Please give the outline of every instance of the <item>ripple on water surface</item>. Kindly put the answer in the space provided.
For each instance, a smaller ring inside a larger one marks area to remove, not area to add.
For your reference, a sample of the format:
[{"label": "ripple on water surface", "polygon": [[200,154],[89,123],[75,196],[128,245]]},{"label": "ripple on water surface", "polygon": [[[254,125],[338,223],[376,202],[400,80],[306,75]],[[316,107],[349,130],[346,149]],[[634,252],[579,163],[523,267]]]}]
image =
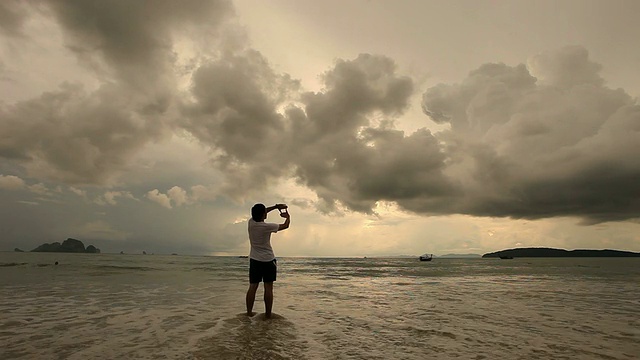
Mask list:
[{"label": "ripple on water surface", "polygon": [[[585,359],[634,359],[640,352],[640,321],[637,314],[640,296],[640,262],[624,260],[535,260],[502,262],[487,260],[436,260],[428,265],[409,259],[280,259],[278,281],[275,286],[274,319],[268,320],[261,316],[248,317],[242,314],[246,289],[247,259],[223,258],[100,255],[96,257],[22,254],[4,258],[0,256],[0,272],[0,359],[107,359],[124,358],[147,359],[165,358],[182,359],[423,359],[427,357],[473,359],[521,358],[526,359],[574,358]],[[262,286],[256,299],[255,311],[263,312]]]}]

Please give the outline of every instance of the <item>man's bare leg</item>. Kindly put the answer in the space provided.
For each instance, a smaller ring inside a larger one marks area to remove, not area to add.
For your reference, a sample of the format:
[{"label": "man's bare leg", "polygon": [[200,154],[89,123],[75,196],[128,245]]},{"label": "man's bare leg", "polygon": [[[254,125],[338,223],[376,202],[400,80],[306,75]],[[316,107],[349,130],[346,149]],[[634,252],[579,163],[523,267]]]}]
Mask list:
[{"label": "man's bare leg", "polygon": [[259,284],[260,283],[250,283],[250,285],[246,295],[246,300],[247,316],[252,316],[256,314],[252,311],[255,299],[256,292],[258,288]]},{"label": "man's bare leg", "polygon": [[266,319],[271,317],[273,301],[273,282],[265,282],[264,285],[264,293],[265,311],[265,315]]}]

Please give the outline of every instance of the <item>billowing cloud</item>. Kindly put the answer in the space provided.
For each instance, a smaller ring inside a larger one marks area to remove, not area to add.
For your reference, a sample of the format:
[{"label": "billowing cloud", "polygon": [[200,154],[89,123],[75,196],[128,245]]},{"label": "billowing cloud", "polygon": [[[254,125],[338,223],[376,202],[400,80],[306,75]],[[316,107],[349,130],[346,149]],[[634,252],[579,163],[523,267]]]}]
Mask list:
[{"label": "billowing cloud", "polygon": [[[317,192],[320,199],[330,206],[338,200],[353,210],[370,212],[377,201],[393,197],[413,196],[401,189],[396,181],[412,182],[423,176],[432,169],[428,176],[435,180],[427,191],[440,191],[439,168],[443,159],[430,132],[425,129],[405,138],[404,133],[393,129],[393,121],[404,112],[413,91],[412,79],[397,74],[394,62],[387,57],[363,54],[351,61],[338,61],[333,69],[324,74],[325,88],[323,92],[302,94],[303,108],[290,108],[287,114],[292,123],[293,138],[289,152],[295,162],[296,174],[302,183]],[[393,176],[396,172],[409,176],[404,178]],[[414,167],[415,171],[407,173],[407,166]],[[416,163],[417,158],[430,160]]]},{"label": "billowing cloud", "polygon": [[38,183],[33,185],[28,186],[29,191],[39,195],[51,195],[51,192],[44,183]]},{"label": "billowing cloud", "polygon": [[[289,132],[284,117],[276,110],[287,99],[289,94],[296,91],[299,85],[285,74],[281,75],[274,72],[259,52],[248,50],[203,63],[193,74],[191,93],[193,101],[185,101],[182,107],[183,121],[182,126],[202,142],[219,152],[215,159],[215,165],[225,172],[228,185],[223,190],[229,197],[240,196],[252,190],[264,188],[268,181],[284,175],[287,170],[287,157]],[[280,158],[279,164],[274,164],[274,158]]]},{"label": "billowing cloud", "polygon": [[337,204],[359,212],[371,213],[379,201],[394,201],[403,209],[422,214],[467,214],[479,216],[530,218],[577,216],[591,222],[637,218],[640,166],[633,155],[640,153],[637,127],[639,106],[624,90],[607,88],[599,73],[601,66],[589,60],[587,51],[581,47],[568,47],[532,57],[528,65],[485,64],[475,70],[460,84],[442,84],[429,88],[423,96],[422,109],[436,122],[450,124],[450,129],[434,134],[424,128],[408,134],[395,129],[395,122],[400,120],[413,92],[413,80],[396,73],[395,63],[387,57],[363,54],[353,60],[340,60],[323,75],[325,88],[318,92],[305,92],[281,114],[277,110],[294,88],[285,76],[276,76],[259,54],[251,53],[204,65],[194,73],[192,93],[195,101],[184,105],[185,127],[201,141],[222,152],[216,164],[226,170],[229,181],[224,193],[242,193],[265,186],[272,179],[293,175],[299,183],[315,191],[320,200],[316,205],[319,211],[334,211]]},{"label": "billowing cloud", "polygon": [[70,186],[69,188],[69,192],[70,191],[78,196],[85,198],[86,198],[87,194],[87,192],[86,190],[75,188],[77,187]]},{"label": "billowing cloud", "polygon": [[177,2],[169,0],[131,2],[124,0],[107,2],[96,0],[76,2],[59,1],[51,0],[50,5],[66,33],[68,48],[76,54],[83,63],[138,89],[164,91],[163,87],[172,84],[175,73],[173,66],[176,60],[175,45],[176,39],[186,34],[181,32],[196,27],[204,30],[196,35],[214,37],[217,26],[232,12],[231,2],[227,0],[206,1],[190,0]]},{"label": "billowing cloud", "polygon": [[[379,179],[379,175],[414,163],[415,157],[423,150],[438,153],[430,133],[426,130],[412,136],[417,141],[407,141],[403,151],[414,158],[405,159],[401,164],[395,163],[401,155],[395,158],[380,155],[396,145],[395,140],[403,138],[403,134],[391,129],[392,121],[406,109],[413,87],[411,79],[396,75],[394,61],[383,56],[363,55],[352,61],[339,60],[334,68],[324,74],[326,89],[319,93],[307,92],[299,95],[299,106],[289,106],[284,115],[277,111],[288,100],[294,100],[297,84],[284,75],[276,75],[259,53],[250,51],[243,54],[202,66],[194,75],[192,92],[196,102],[184,106],[184,113],[188,121],[186,126],[197,138],[223,152],[217,161],[230,180],[223,192],[245,194],[249,191],[264,188],[269,181],[294,173],[303,184],[317,191],[322,200],[329,204],[341,200],[354,210],[369,211],[376,201],[385,198],[379,194],[365,194],[367,188],[381,189],[389,185],[390,177]],[[381,116],[386,118],[374,124],[369,117]],[[431,167],[443,159],[441,155],[426,166]],[[444,185],[436,178],[438,190]]]},{"label": "billowing cloud", "polygon": [[[175,49],[192,30],[197,34],[188,40],[202,45],[220,37],[216,32],[222,22],[233,13],[230,1],[187,1],[178,3],[171,1],[138,2],[118,1],[105,3],[101,1],[63,2],[51,0],[43,3],[42,11],[50,11],[54,15],[63,31],[67,48],[102,81],[96,90],[86,90],[80,85],[63,83],[58,90],[44,93],[39,97],[0,107],[2,130],[0,137],[0,157],[24,168],[29,176],[71,184],[111,184],[128,166],[132,157],[148,144],[162,139],[172,126],[172,102],[178,91],[178,79],[180,70]],[[2,17],[14,19],[4,27],[17,30],[28,5],[12,1],[3,5],[0,13]]]},{"label": "billowing cloud", "polygon": [[[137,200],[130,192],[126,191],[106,191],[102,196],[98,197],[95,201],[98,205],[117,205],[118,201],[118,198],[122,198],[126,199]],[[78,195],[83,196],[83,193],[77,193]]]},{"label": "billowing cloud", "polygon": [[25,190],[35,194],[45,196],[52,195],[52,191],[43,183],[38,183],[30,185],[21,178],[17,176],[11,175],[0,175],[0,190],[11,190],[9,191]]},{"label": "billowing cloud", "polygon": [[590,84],[596,86],[601,86],[605,83],[600,74],[602,66],[589,60],[588,52],[585,48],[578,46],[569,46],[558,50],[542,53],[531,57],[528,62],[528,66],[532,74],[537,78],[540,83],[561,88],[568,89],[577,86]]},{"label": "billowing cloud", "polygon": [[147,142],[158,138],[161,134],[160,128],[147,118],[136,111],[136,103],[117,86],[105,85],[95,92],[87,93],[82,87],[73,85],[63,85],[59,91],[43,94],[41,97],[0,108],[3,130],[0,140],[0,156],[20,164],[25,168],[30,176],[75,184],[103,184],[108,182],[113,175],[125,169],[129,158]]},{"label": "billowing cloud", "polygon": [[609,89],[599,75],[600,66],[589,60],[586,50],[580,47],[568,47],[533,57],[530,62],[530,71],[523,65],[512,67],[502,64],[486,64],[474,71],[460,84],[439,85],[428,90],[423,97],[423,108],[434,120],[451,124],[451,130],[438,135],[448,159],[446,174],[458,181],[462,196],[453,196],[445,207],[434,208],[428,198],[414,198],[407,202],[398,202],[406,208],[418,212],[462,213],[483,216],[538,218],[561,216],[577,216],[593,222],[634,218],[640,216],[640,162],[636,161],[640,150],[640,105],[621,89]]},{"label": "billowing cloud", "polygon": [[149,191],[146,195],[147,198],[152,201],[157,203],[162,206],[166,208],[171,209],[172,207],[170,198],[165,194],[161,193],[158,189],[154,189],[154,190]]},{"label": "billowing cloud", "polygon": [[[99,81],[95,87],[64,83],[58,89],[24,101],[0,105],[0,158],[13,173],[35,184],[28,189],[45,194],[49,189],[33,187],[40,183],[65,184],[82,197],[80,185],[106,186],[97,201],[115,206],[120,198],[135,198],[129,190],[122,190],[123,174],[131,174],[132,159],[150,147],[178,133],[204,146],[211,156],[210,164],[222,178],[202,187],[199,180],[141,185],[138,193],[166,208],[180,207],[199,201],[211,201],[222,195],[242,202],[272,185],[291,178],[317,195],[312,203],[319,212],[353,211],[372,214],[380,202],[392,202],[401,209],[420,214],[462,214],[493,217],[534,218],[577,216],[591,223],[640,217],[639,106],[624,90],[608,88],[600,72],[602,66],[590,60],[586,49],[574,46],[533,56],[525,65],[485,64],[470,72],[461,83],[434,85],[423,94],[422,107],[428,118],[449,128],[435,133],[425,128],[409,133],[397,129],[415,92],[414,80],[402,74],[389,56],[362,54],[352,59],[338,59],[321,77],[323,89],[309,92],[287,74],[278,72],[260,52],[250,48],[241,35],[225,28],[233,14],[231,1],[69,2],[45,1],[38,11],[49,11],[64,34],[64,45]],[[2,32],[15,37],[28,17],[27,5],[13,1],[1,4]],[[16,179],[3,177],[0,183],[4,188],[20,186]],[[311,207],[312,199],[298,199],[299,203]]]},{"label": "billowing cloud", "polygon": [[[403,254],[442,250],[457,252],[517,245],[608,246],[638,246],[636,219],[640,213],[639,105],[625,90],[609,88],[606,79],[622,85],[634,52],[606,57],[616,68],[594,62],[585,48],[572,46],[526,58],[525,49],[563,44],[566,38],[514,48],[487,33],[472,40],[493,39],[491,45],[465,59],[458,55],[470,52],[462,43],[443,36],[440,49],[422,30],[393,44],[336,41],[337,29],[309,38],[310,21],[279,21],[287,26],[257,37],[256,7],[240,3],[238,19],[230,0],[74,1],[45,0],[36,2],[0,1],[0,181],[2,242],[6,249],[75,237],[102,242],[101,248],[116,252],[245,253],[248,248],[245,221],[254,202],[290,204],[296,226],[279,236],[287,255]],[[424,90],[428,79],[459,79],[460,69],[475,69],[457,83],[444,82]],[[312,46],[291,46],[289,27]],[[632,220],[587,227],[575,223],[576,216],[586,223]],[[271,23],[273,14],[259,14],[260,22]],[[512,63],[483,63],[494,56]],[[345,251],[342,239],[350,238],[353,245]],[[591,43],[594,54],[609,54]],[[443,52],[444,43],[456,51]],[[514,39],[523,33],[507,32]],[[286,73],[294,70],[299,81]]]},{"label": "billowing cloud", "polygon": [[0,189],[7,190],[14,190],[23,189],[26,185],[24,181],[24,180],[19,177],[11,175],[0,175]]},{"label": "billowing cloud", "polygon": [[[178,186],[174,186],[168,190],[166,194],[162,193],[157,189],[152,190],[147,193],[146,197],[151,200],[159,204],[164,207],[171,209],[173,206],[180,207],[194,201],[195,197],[190,197],[187,192],[187,191]],[[204,187],[200,186],[194,186],[194,193]],[[136,199],[130,194],[128,194],[130,198]]]},{"label": "billowing cloud", "polygon": [[195,185],[191,187],[192,199],[194,202],[205,201],[212,201],[218,198],[221,194],[218,188],[214,186]]},{"label": "billowing cloud", "polygon": [[175,186],[168,190],[167,195],[175,204],[178,208],[179,207],[187,203],[188,203],[189,199],[186,191],[178,186]]}]

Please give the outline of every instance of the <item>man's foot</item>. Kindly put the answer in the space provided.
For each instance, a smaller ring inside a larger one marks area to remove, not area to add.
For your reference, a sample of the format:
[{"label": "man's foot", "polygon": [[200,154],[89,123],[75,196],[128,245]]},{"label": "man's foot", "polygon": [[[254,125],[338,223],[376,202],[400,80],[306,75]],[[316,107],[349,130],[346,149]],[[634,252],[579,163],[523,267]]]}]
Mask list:
[{"label": "man's foot", "polygon": [[247,312],[246,315],[250,317],[252,317],[256,315],[256,312]]},{"label": "man's foot", "polygon": [[271,313],[265,313],[265,317],[266,319],[270,319],[271,317]]}]

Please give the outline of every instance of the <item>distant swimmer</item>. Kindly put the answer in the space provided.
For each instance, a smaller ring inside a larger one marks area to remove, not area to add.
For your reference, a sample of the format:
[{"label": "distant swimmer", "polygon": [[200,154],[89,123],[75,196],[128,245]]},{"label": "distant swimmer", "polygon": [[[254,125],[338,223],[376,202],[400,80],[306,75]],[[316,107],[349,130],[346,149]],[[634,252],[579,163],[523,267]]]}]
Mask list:
[{"label": "distant swimmer", "polygon": [[[287,205],[283,204],[278,204],[268,207],[262,204],[255,204],[251,210],[252,217],[248,222],[248,231],[251,248],[249,256],[250,260],[249,279],[250,285],[246,295],[247,316],[254,316],[253,308],[256,292],[262,280],[264,284],[265,317],[271,319],[273,299],[273,282],[276,281],[277,269],[277,261],[270,243],[272,233],[289,228],[290,222],[290,216],[287,210]],[[284,223],[280,224],[264,222],[269,212],[278,208],[281,217],[285,218]]]}]

